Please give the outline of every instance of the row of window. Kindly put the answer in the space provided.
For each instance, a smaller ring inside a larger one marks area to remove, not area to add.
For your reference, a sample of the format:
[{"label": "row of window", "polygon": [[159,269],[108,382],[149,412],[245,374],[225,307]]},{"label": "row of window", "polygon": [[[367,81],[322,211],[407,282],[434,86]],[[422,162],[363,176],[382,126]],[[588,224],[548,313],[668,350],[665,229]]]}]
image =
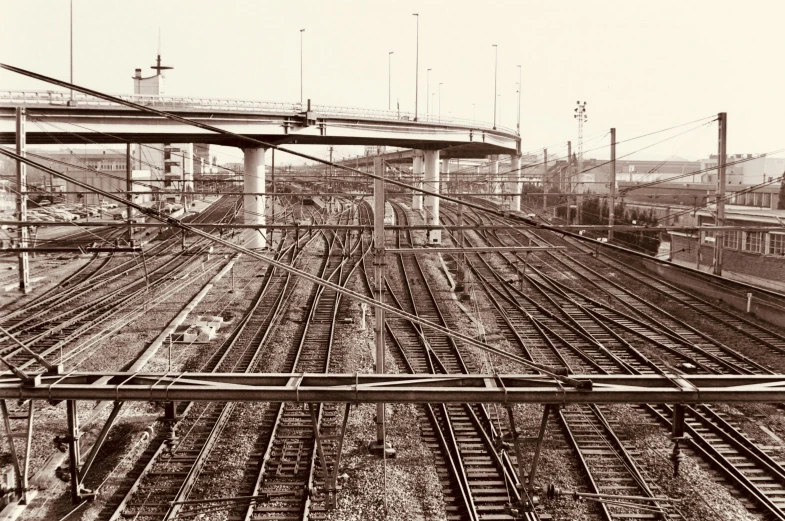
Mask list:
[{"label": "row of window", "polygon": [[744,206],[771,208],[771,193],[751,192],[742,193],[736,192],[732,192],[727,194],[728,199],[727,200],[729,204]]},{"label": "row of window", "polygon": [[[731,231],[725,230],[723,238],[723,249],[736,250],[753,253],[785,256],[785,233],[781,232]],[[708,231],[702,231],[702,242],[714,245],[716,232]]]},{"label": "row of window", "polygon": [[112,162],[86,161],[86,167],[95,170],[123,170],[124,172],[126,166],[124,162]]}]

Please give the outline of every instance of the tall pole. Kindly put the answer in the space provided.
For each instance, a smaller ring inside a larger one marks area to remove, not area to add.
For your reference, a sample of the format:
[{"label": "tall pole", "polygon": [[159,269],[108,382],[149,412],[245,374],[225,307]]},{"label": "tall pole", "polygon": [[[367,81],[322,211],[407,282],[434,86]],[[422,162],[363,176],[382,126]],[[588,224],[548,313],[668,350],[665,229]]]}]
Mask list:
[{"label": "tall pole", "polygon": [[418,121],[418,92],[419,70],[419,17],[418,13],[412,14],[417,17],[416,34],[416,78],[415,101],[415,116],[414,121]]},{"label": "tall pole", "polygon": [[427,69],[427,82],[426,86],[427,86],[426,107],[426,114],[429,115],[429,111],[430,103],[429,104],[430,96],[429,94],[430,90],[429,83],[431,67],[430,69]]},{"label": "tall pole", "polygon": [[609,191],[610,195],[609,202],[609,215],[608,222],[609,226],[608,235],[608,241],[613,242],[613,227],[615,223],[616,182],[616,129],[611,127],[611,155],[610,164]]},{"label": "tall pole", "polygon": [[544,170],[542,179],[543,193],[543,210],[545,213],[547,206],[547,195],[548,191],[547,184],[548,160],[548,155],[547,148],[543,148],[544,162]]},{"label": "tall pole", "polygon": [[[374,170],[377,177],[374,182],[374,261],[375,289],[377,293],[377,300],[383,303],[384,283],[384,258],[385,254],[384,235],[385,197],[384,192],[384,182],[382,178],[384,171],[382,158],[378,156],[374,158]],[[375,308],[375,322],[376,374],[384,374],[385,368],[384,323],[385,319],[384,310],[380,307]],[[378,403],[376,419],[377,427],[376,443],[383,454],[386,449],[385,415],[385,403]]]},{"label": "tall pole", "polygon": [[126,188],[127,192],[126,199],[128,202],[126,212],[128,223],[128,238],[129,244],[133,244],[133,236],[134,230],[131,222],[133,209],[131,205],[132,199],[133,184],[132,181],[132,170],[131,143],[129,142],[126,147]]},{"label": "tall pole", "polygon": [[[275,148],[272,149],[271,170],[271,190],[272,196],[270,201],[271,213],[271,222],[275,225],[275,206],[276,202],[275,193]],[[275,233],[274,229],[271,229],[270,244],[272,249],[274,248],[273,235]]]},{"label": "tall pole", "polygon": [[572,225],[571,216],[572,188],[572,183],[571,179],[572,175],[572,152],[571,141],[568,141],[567,145],[568,157],[564,188],[567,193],[567,223]]},{"label": "tall pole", "polygon": [[[73,72],[73,0],[70,0],[70,83],[72,84],[74,83]],[[73,88],[70,92],[70,98],[73,102]]]},{"label": "tall pole", "polygon": [[[17,177],[16,179],[18,192],[17,201],[17,219],[20,221],[27,221],[27,205],[26,164],[19,161],[17,163]],[[26,109],[22,107],[16,107],[16,153],[21,156],[26,156]],[[31,290],[29,276],[29,254],[25,251],[18,253],[19,284],[19,288],[21,292],[26,294]],[[18,247],[23,248],[28,248],[28,227],[21,224],[18,228]]]},{"label": "tall pole", "polygon": [[498,58],[498,44],[493,44],[495,51],[495,61],[494,84],[494,118],[493,129],[496,129],[497,104],[497,80]]},{"label": "tall pole", "polygon": [[443,84],[441,81],[439,84],[439,94],[438,109],[439,121],[442,121],[440,120],[441,116],[441,87]]},{"label": "tall pole", "polygon": [[518,65],[519,71],[518,94],[518,105],[517,128],[517,132],[520,137],[520,124],[521,118],[520,120],[521,101],[522,79],[522,69],[521,65]]},{"label": "tall pole", "polygon": [[587,121],[586,106],[586,102],[581,103],[579,100],[577,106],[574,110],[574,117],[578,122],[578,153],[577,151],[579,168],[578,171],[579,175],[583,172],[583,159],[582,155],[583,151],[583,123]]},{"label": "tall pole", "polygon": [[300,55],[301,58],[300,62],[301,68],[300,66],[301,71],[300,84],[300,103],[302,106],[303,100],[303,34],[305,30],[304,28],[300,30],[301,36]]},{"label": "tall pole", "polygon": [[388,111],[391,110],[391,58],[394,52],[390,51],[388,55]]},{"label": "tall pole", "polygon": [[[727,142],[727,115],[724,111],[718,114],[718,124],[719,128],[718,139],[718,185],[716,193],[716,225],[720,227],[724,226],[725,203]],[[715,234],[715,247],[714,274],[718,276],[722,276],[723,249],[724,231],[720,229]]]}]

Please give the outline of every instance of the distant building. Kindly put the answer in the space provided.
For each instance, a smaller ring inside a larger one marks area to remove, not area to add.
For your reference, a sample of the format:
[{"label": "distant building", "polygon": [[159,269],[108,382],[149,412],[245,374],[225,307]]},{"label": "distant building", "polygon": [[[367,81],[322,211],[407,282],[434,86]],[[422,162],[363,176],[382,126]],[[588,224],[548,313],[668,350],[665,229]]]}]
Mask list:
[{"label": "distant building", "polygon": [[159,96],[165,94],[165,77],[162,73],[163,70],[171,70],[173,67],[161,65],[161,57],[159,49],[156,65],[150,67],[156,71],[155,76],[146,77],[142,77],[140,68],[135,69],[135,74],[133,78],[134,82],[134,95],[148,95]]}]

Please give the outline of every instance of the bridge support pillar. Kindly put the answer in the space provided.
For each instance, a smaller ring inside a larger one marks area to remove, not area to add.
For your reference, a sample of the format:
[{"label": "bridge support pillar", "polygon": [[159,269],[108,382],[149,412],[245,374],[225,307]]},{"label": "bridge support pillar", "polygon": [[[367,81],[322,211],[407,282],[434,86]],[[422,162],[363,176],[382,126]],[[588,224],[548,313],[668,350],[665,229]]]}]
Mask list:
[{"label": "bridge support pillar", "polygon": [[510,207],[510,211],[520,211],[521,195],[521,155],[512,155],[511,172],[510,174],[512,178],[508,192],[513,192]]},{"label": "bridge support pillar", "polygon": [[[422,188],[423,166],[424,160],[422,151],[415,150],[413,160],[413,185],[418,188]],[[423,208],[423,194],[418,192],[413,193],[412,205],[412,209],[420,212]]]},{"label": "bridge support pillar", "polygon": [[[424,189],[432,192],[439,193],[439,181],[440,177],[439,166],[439,150],[424,151],[425,174],[424,172]],[[440,201],[438,197],[430,195],[426,195],[424,199],[424,208],[426,216],[426,224],[435,226],[439,226],[439,209]],[[428,233],[428,245],[441,245],[441,230],[430,230]]]},{"label": "bridge support pillar", "polygon": [[265,196],[250,194],[265,192],[265,148],[244,148],[244,186],[243,190],[247,195],[243,195],[243,223],[248,224],[255,224],[262,225],[254,233],[248,245],[249,249],[258,249],[267,247],[265,223]]}]

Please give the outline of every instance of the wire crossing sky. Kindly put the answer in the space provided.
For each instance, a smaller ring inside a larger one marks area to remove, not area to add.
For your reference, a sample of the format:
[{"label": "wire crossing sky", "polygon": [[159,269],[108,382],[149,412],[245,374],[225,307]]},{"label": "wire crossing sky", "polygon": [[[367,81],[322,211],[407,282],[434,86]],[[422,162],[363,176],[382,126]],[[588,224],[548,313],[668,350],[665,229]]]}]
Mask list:
[{"label": "wire crossing sky", "polygon": [[[617,1],[490,1],[479,10],[476,3],[462,0],[381,2],[325,1],[272,2],[185,0],[158,1],[74,0],[74,82],[105,92],[130,94],[135,67],[149,75],[158,50],[160,27],[162,60],[175,68],[166,75],[167,94],[298,102],[300,86],[300,31],[303,27],[303,94],[315,103],[386,110],[389,96],[402,111],[413,111],[417,91],[420,112],[440,106],[442,115],[493,121],[494,89],[494,44],[498,45],[498,88],[501,126],[516,126],[518,65],[522,67],[521,126],[524,150],[577,138],[577,126],[572,116],[576,100],[585,100],[591,117],[584,131],[592,135],[616,126],[619,140],[723,111],[729,114],[729,153],[758,153],[780,147],[779,111],[784,72],[779,66],[780,36],[785,3],[757,0],[745,2],[744,7],[723,9],[709,0],[641,2]],[[0,23],[0,52],[3,62],[66,80],[69,76],[69,0],[3,1]],[[696,159],[716,152],[716,135],[709,134],[679,151],[681,158]],[[0,70],[0,89],[48,89],[44,84]],[[641,159],[664,159],[674,153],[670,143],[647,150]],[[419,89],[415,91],[416,21],[410,14],[419,13]],[[630,152],[620,144],[618,154]]]}]

